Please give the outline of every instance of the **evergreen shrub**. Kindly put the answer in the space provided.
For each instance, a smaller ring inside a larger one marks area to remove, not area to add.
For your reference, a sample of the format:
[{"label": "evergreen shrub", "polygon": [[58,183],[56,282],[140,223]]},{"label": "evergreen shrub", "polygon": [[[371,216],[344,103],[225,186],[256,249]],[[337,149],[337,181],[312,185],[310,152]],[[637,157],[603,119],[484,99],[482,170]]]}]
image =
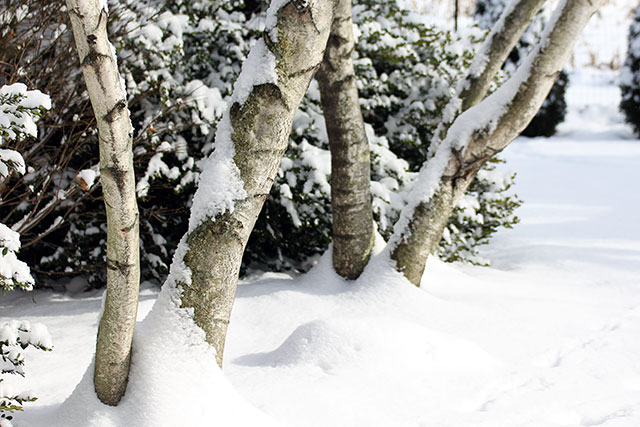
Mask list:
[{"label": "evergreen shrub", "polygon": [[[37,323],[32,324],[27,321],[20,321],[12,320],[0,326],[0,374],[4,376],[6,374],[24,376],[24,351],[30,347],[49,352],[52,348],[51,339],[47,329],[44,325]],[[31,392],[19,391],[8,385],[3,384],[4,379],[0,377],[0,427],[12,427],[13,413],[23,411],[23,403],[37,401]]]},{"label": "evergreen shrub", "polygon": [[629,28],[628,37],[628,48],[624,64],[621,70],[620,79],[621,98],[620,108],[624,115],[626,122],[631,125],[636,135],[640,136],[640,5],[634,9],[633,18]]},{"label": "evergreen shrub", "polygon": [[[201,160],[215,149],[215,128],[230,97],[241,64],[264,27],[265,5],[260,1],[211,0],[207,1],[109,1],[109,36],[117,51],[120,71],[124,79],[134,130],[134,150],[140,218],[142,278],[163,281],[177,243],[187,228],[190,205],[200,170]],[[77,57],[68,19],[56,3],[43,0],[24,0],[10,4],[14,9],[0,19],[0,85],[28,80],[51,96],[54,107],[39,119],[40,142],[23,153],[32,170],[0,190],[0,196],[13,207],[1,221],[12,228],[26,216],[30,226],[20,231],[23,244],[21,255],[39,279],[86,275],[94,286],[104,286],[106,227],[99,183],[85,186],[80,174],[88,169],[98,174],[97,132],[78,63],[68,59]],[[424,23],[423,16],[403,10],[393,1],[363,1],[353,9],[359,31],[355,59],[362,108],[372,153],[372,194],[375,218],[382,236],[389,237],[419,166],[425,161],[437,124],[454,119],[445,107],[452,101],[454,83],[464,75],[482,35],[478,30],[461,37]],[[305,270],[314,257],[327,249],[331,239],[331,221],[328,142],[320,107],[317,84],[313,82],[293,123],[290,146],[246,250],[243,269]],[[498,227],[509,226],[518,220],[512,213],[520,201],[506,194],[511,178],[498,179],[495,171],[478,177],[465,202],[457,208],[440,250],[445,259],[478,262],[477,249]]]}]

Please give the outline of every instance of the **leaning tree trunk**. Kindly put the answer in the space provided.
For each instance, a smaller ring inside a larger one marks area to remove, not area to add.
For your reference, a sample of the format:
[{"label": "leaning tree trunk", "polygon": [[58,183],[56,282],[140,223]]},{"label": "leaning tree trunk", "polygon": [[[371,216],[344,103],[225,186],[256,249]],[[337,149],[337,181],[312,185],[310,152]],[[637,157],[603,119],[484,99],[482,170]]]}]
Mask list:
[{"label": "leaning tree trunk", "polygon": [[440,123],[435,132],[436,137],[432,140],[429,146],[429,154],[434,154],[441,142],[446,136],[448,129],[459,113],[464,112],[481,101],[485,96],[492,81],[534,17],[547,0],[513,0],[505,9],[497,22],[487,36],[474,58],[464,79],[460,80],[457,85],[456,95],[445,109],[457,111],[449,121]]},{"label": "leaning tree trunk", "polygon": [[194,323],[204,330],[207,342],[215,348],[217,361],[221,366],[227,328],[235,295],[243,251],[263,204],[269,193],[288,143],[293,118],[314,74],[322,60],[332,20],[334,1],[319,0],[311,2],[292,1],[279,3],[278,10],[269,9],[265,34],[252,49],[235,86],[231,106],[220,124],[216,135],[215,150],[202,173],[191,211],[190,226],[178,249],[172,265],[172,274],[165,285],[181,291],[181,306],[192,310]]},{"label": "leaning tree trunk", "polygon": [[433,157],[424,165],[409,197],[412,201],[403,211],[391,241],[391,256],[396,262],[396,268],[415,285],[419,286],[428,256],[434,251],[440,240],[447,221],[456,204],[481,166],[515,139],[531,120],[543,102],[585,25],[601,4],[601,0],[564,0],[558,7],[540,43],[524,62],[511,79],[506,82],[493,94],[457,118]]},{"label": "leaning tree trunk", "polygon": [[333,265],[336,272],[344,278],[355,279],[361,274],[371,255],[374,240],[370,182],[370,151],[360,107],[352,55],[355,48],[353,29],[351,0],[338,0],[323,62],[316,76],[320,89],[322,108],[326,124],[331,154],[331,199],[333,223]]},{"label": "leaning tree trunk", "polygon": [[488,35],[487,38],[474,58],[468,74],[462,82],[458,95],[462,102],[461,111],[465,111],[480,102],[485,96],[491,82],[513,49],[532,20],[546,0],[513,0],[508,5]]},{"label": "leaning tree trunk", "polygon": [[99,399],[105,404],[116,405],[125,393],[131,356],[131,347],[137,312],[140,273],[139,250],[138,213],[136,200],[132,145],[132,128],[124,88],[121,83],[113,48],[108,39],[106,30],[108,13],[99,0],[66,0],[84,76],[98,127],[100,156],[101,180],[107,217],[107,288],[105,304],[98,331],[95,360],[94,385]]},{"label": "leaning tree trunk", "polygon": [[[494,27],[490,32],[475,57],[465,78],[458,83],[457,99],[461,101],[458,111],[463,112],[480,102],[485,96],[491,82],[535,15],[547,0],[515,0],[509,4]],[[425,259],[437,249],[452,210],[447,207],[456,204],[458,199],[464,192],[454,197],[453,179],[445,176],[438,191],[427,202],[416,207],[415,220],[408,224],[410,230],[403,238],[405,243],[396,247],[393,259]],[[418,285],[424,271],[424,262],[408,262],[403,269],[403,273],[414,284]],[[438,139],[433,141],[429,151],[434,153],[446,135],[450,123],[441,123],[435,133]],[[470,178],[464,187],[466,189],[473,177]]]}]

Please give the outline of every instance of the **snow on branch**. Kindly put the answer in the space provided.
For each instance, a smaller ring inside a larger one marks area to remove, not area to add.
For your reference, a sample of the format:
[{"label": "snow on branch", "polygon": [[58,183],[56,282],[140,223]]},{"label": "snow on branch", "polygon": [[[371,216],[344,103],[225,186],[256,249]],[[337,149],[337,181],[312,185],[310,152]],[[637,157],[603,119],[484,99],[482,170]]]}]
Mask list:
[{"label": "snow on branch", "polygon": [[[244,199],[247,195],[237,166],[234,159],[235,150],[232,138],[233,131],[229,116],[230,112],[228,108],[218,125],[215,140],[215,150],[202,165],[203,171],[200,177],[197,190],[194,196],[189,225],[189,231],[193,231],[207,218],[214,218],[226,212],[233,212],[235,201]],[[239,76],[234,85],[231,104],[244,105],[255,86],[266,84],[278,84],[276,69],[275,56],[267,47],[264,39],[260,39],[253,47],[243,65]]]},{"label": "snow on branch", "polygon": [[512,76],[492,94],[475,106],[464,112],[456,119],[433,156],[423,166],[409,196],[408,203],[394,229],[394,235],[391,240],[392,247],[397,245],[406,231],[416,208],[420,204],[428,203],[438,190],[443,177],[457,178],[470,165],[502,150],[523,130],[541,105],[571,49],[590,17],[598,8],[598,4],[592,4],[590,0],[578,0],[574,1],[562,0],[556,9],[539,43]]},{"label": "snow on branch", "polygon": [[[31,323],[27,321],[12,320],[0,326],[0,373],[24,376],[24,350],[31,347],[46,351],[52,350],[52,340],[46,327],[39,323]],[[31,391],[16,391],[11,387],[3,383],[3,379],[0,378],[0,427],[12,427],[12,418],[11,413],[22,410],[22,403],[35,401],[36,399]]]},{"label": "snow on branch", "polygon": [[[37,127],[36,122],[44,110],[51,109],[51,101],[50,97],[37,90],[27,90],[27,85],[20,83],[0,86],[0,147],[18,139],[32,137],[37,137]],[[0,287],[3,291],[12,290],[17,287],[27,291],[32,289],[35,282],[26,263],[18,260],[16,254],[20,248],[20,234],[0,222]],[[23,175],[26,171],[25,161],[20,153],[12,149],[0,148],[0,183],[8,177],[13,171]]]}]

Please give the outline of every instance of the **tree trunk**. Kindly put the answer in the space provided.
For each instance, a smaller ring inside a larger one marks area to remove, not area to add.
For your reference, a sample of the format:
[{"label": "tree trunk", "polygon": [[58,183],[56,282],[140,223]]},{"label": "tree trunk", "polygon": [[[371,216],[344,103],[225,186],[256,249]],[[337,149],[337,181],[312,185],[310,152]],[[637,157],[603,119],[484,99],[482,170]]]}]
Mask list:
[{"label": "tree trunk", "polygon": [[547,0],[515,0],[509,3],[492,29],[487,36],[474,59],[465,78],[457,84],[457,95],[450,103],[460,102],[460,105],[450,105],[446,108],[456,109],[456,114],[450,121],[440,123],[435,133],[435,137],[429,147],[429,155],[433,155],[446,135],[448,129],[459,113],[464,112],[478,103],[484,98],[492,81],[514,48],[533,18]]},{"label": "tree trunk", "polygon": [[[515,139],[531,120],[543,102],[585,25],[601,3],[590,0],[565,0],[559,6],[542,40],[510,80],[506,82],[493,94],[458,117],[434,155],[423,167],[410,196],[411,203],[404,209],[391,241],[391,256],[396,262],[396,268],[415,285],[419,286],[428,255],[438,246],[447,218],[481,166]],[[431,230],[421,230],[424,226],[434,228]]]},{"label": "tree trunk", "polygon": [[101,180],[107,217],[107,289],[104,309],[99,327],[96,348],[94,382],[98,398],[105,404],[116,405],[125,393],[131,356],[131,346],[137,311],[140,273],[139,250],[138,212],[136,198],[132,146],[132,127],[126,101],[126,95],[119,75],[113,46],[109,43],[106,30],[108,13],[99,0],[67,0],[67,6],[84,76],[98,127],[101,175]]},{"label": "tree trunk", "polygon": [[465,111],[480,102],[485,96],[491,82],[519,40],[533,18],[547,0],[514,0],[506,7],[500,18],[488,35],[480,50],[475,56],[467,76],[462,83],[458,96],[462,101],[461,111]]},{"label": "tree trunk", "polygon": [[344,278],[355,279],[361,274],[370,257],[374,240],[370,182],[370,152],[360,107],[352,56],[355,48],[353,29],[351,0],[338,0],[323,62],[316,76],[320,89],[322,107],[327,129],[331,154],[331,195],[333,226],[333,263],[335,271]]},{"label": "tree trunk", "polygon": [[318,0],[314,2],[289,1],[280,5],[278,10],[268,10],[266,33],[252,50],[234,87],[232,105],[218,127],[214,152],[202,174],[192,207],[189,230],[182,241],[172,264],[172,272],[165,286],[168,292],[174,286],[181,295],[181,307],[192,309],[194,323],[204,330],[207,342],[215,348],[217,361],[221,366],[227,328],[235,295],[242,255],[249,236],[278,171],[281,159],[287,147],[293,118],[313,76],[322,61],[332,19],[333,1]]},{"label": "tree trunk", "polygon": [[459,0],[454,0],[454,32],[456,32],[458,31],[458,27],[459,7]]}]

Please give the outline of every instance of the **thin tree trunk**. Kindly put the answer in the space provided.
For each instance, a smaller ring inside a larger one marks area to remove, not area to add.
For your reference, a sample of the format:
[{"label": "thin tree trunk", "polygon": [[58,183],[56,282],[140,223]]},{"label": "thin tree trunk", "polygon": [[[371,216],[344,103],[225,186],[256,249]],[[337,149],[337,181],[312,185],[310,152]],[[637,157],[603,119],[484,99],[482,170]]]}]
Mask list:
[{"label": "thin tree trunk", "polygon": [[[481,101],[485,96],[492,81],[519,40],[533,18],[547,0],[513,0],[504,10],[500,18],[489,33],[475,56],[467,74],[457,85],[457,95],[446,109],[457,109],[457,113],[450,121],[439,124],[429,148],[429,155],[434,154],[441,142],[445,137],[450,126],[458,114],[467,110]],[[454,104],[460,102],[459,106]]]},{"label": "thin tree trunk", "polygon": [[352,56],[355,48],[353,29],[351,0],[339,0],[336,4],[333,22],[322,65],[316,76],[320,89],[322,107],[327,129],[331,154],[331,195],[333,226],[333,265],[336,272],[344,278],[355,279],[360,275],[370,258],[374,240],[370,182],[370,151],[360,107]]},{"label": "thin tree trunk", "polygon": [[66,0],[83,72],[98,127],[101,175],[101,180],[107,217],[107,291],[103,314],[99,326],[96,348],[94,382],[98,398],[105,404],[116,405],[125,393],[131,356],[131,346],[137,311],[140,275],[138,218],[132,148],[132,127],[126,101],[126,96],[118,71],[113,48],[108,39],[106,30],[108,13],[99,0]]},{"label": "thin tree trunk", "polygon": [[[242,255],[249,236],[278,171],[281,159],[287,147],[293,118],[313,76],[322,60],[331,25],[334,1],[319,0],[314,2],[287,1],[276,11],[269,10],[265,35],[252,50],[235,87],[231,108],[219,126],[216,138],[216,149],[201,177],[191,213],[190,228],[177,252],[167,286],[175,286],[181,294],[181,307],[192,309],[194,322],[204,330],[207,342],[216,349],[218,365],[222,365],[225,338],[236,290]],[[237,187],[231,201],[211,194],[224,192],[221,188],[234,177],[219,171],[222,164],[231,164],[230,170],[237,175]],[[278,78],[260,82],[272,72],[276,73]],[[174,265],[178,271],[183,264],[186,274],[173,272]]]},{"label": "thin tree trunk", "polygon": [[[513,141],[527,125],[542,104],[581,32],[591,16],[597,11],[601,1],[583,0],[564,0],[557,8],[555,19],[549,23],[550,27],[536,49],[529,56],[511,79],[493,94],[457,118],[435,155],[422,169],[410,197],[411,202],[404,210],[391,241],[391,256],[396,262],[396,266],[414,285],[419,286],[428,255],[437,247],[447,220],[459,199],[483,164]],[[439,165],[447,164],[442,171],[438,171]],[[493,116],[492,120],[486,121],[486,116]],[[473,131],[467,129],[475,124]],[[433,230],[422,230],[426,226]]]},{"label": "thin tree trunk", "polygon": [[458,27],[459,7],[459,0],[454,0],[454,32],[456,32],[458,31]]},{"label": "thin tree trunk", "polygon": [[462,101],[461,111],[465,111],[480,102],[485,96],[491,82],[511,52],[534,17],[547,0],[513,0],[508,4],[497,23],[493,27],[471,65],[469,73],[462,83],[458,96]]}]

